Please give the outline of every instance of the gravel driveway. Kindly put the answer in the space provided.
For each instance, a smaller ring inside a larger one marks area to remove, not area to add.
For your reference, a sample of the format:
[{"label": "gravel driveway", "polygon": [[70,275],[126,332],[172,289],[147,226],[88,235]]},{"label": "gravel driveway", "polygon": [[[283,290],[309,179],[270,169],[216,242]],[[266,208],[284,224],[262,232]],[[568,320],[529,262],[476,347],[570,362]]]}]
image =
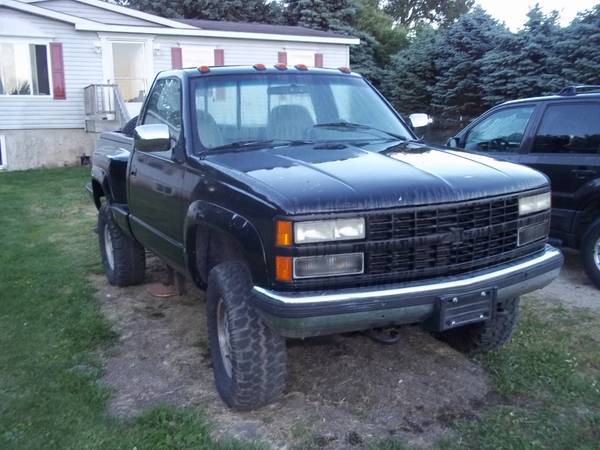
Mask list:
[{"label": "gravel driveway", "polygon": [[[281,401],[251,413],[233,413],[223,405],[214,388],[204,320],[204,293],[189,286],[187,295],[165,299],[152,298],[144,286],[121,288],[110,287],[103,276],[93,277],[102,310],[112,321],[120,336],[120,342],[105,359],[106,372],[103,381],[113,389],[109,413],[122,417],[136,416],[145,408],[164,403],[185,406],[198,406],[205,410],[214,427],[214,436],[260,441],[273,448],[318,448],[335,449],[360,448],[370,442],[396,437],[412,447],[429,447],[444,434],[454,419],[478,416],[484,406],[498,401],[488,388],[488,376],[482,367],[415,326],[401,328],[401,342],[392,346],[382,346],[359,334],[289,341],[289,381],[287,393]],[[528,296],[550,304],[562,304],[574,307],[600,308],[600,293],[586,278],[575,253],[567,251],[567,264],[559,279],[546,288]],[[163,267],[152,257],[149,261],[148,282],[164,279]]]}]

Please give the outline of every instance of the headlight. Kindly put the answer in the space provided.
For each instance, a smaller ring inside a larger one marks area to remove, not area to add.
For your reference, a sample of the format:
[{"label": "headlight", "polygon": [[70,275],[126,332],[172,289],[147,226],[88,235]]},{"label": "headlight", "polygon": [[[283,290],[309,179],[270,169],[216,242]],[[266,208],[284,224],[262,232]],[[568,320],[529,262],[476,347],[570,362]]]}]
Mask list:
[{"label": "headlight", "polygon": [[545,210],[550,209],[551,205],[551,195],[549,191],[545,193],[526,197],[519,198],[519,215],[525,215]]},{"label": "headlight", "polygon": [[298,244],[331,241],[362,239],[365,237],[365,222],[364,218],[353,218],[351,219],[341,219],[318,221],[314,221],[298,222],[294,223],[294,242]]},{"label": "headlight", "polygon": [[349,254],[340,254],[319,256],[297,257],[293,259],[293,275],[295,279],[345,275],[360,274],[364,272],[364,260],[363,253],[353,253]]}]

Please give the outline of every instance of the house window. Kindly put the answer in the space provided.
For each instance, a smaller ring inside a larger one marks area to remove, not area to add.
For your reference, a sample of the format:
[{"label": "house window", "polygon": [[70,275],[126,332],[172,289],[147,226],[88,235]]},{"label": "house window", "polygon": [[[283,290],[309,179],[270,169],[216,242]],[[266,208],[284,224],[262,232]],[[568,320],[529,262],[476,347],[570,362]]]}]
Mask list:
[{"label": "house window", "polygon": [[12,43],[0,42],[0,95],[50,95],[49,62],[47,45],[43,45],[23,43]]},{"label": "house window", "polygon": [[5,136],[1,135],[0,136],[0,170],[5,169],[7,165],[6,156]]},{"label": "house window", "polygon": [[313,51],[303,50],[291,50],[287,49],[287,64],[290,66],[294,66],[298,64],[303,64],[311,67],[315,65],[315,54]]},{"label": "house window", "polygon": [[204,65],[211,66],[215,65],[214,54],[214,47],[198,45],[186,45],[182,47],[182,67],[198,67]]}]

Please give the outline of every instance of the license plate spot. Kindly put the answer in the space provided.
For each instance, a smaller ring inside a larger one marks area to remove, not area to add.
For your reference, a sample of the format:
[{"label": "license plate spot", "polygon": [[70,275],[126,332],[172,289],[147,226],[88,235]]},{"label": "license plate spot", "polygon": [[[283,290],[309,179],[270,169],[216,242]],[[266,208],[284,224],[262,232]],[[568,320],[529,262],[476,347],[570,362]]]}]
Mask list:
[{"label": "license plate spot", "polygon": [[495,298],[495,290],[490,288],[475,291],[459,293],[441,296],[438,300],[439,320],[438,324],[440,331],[446,330],[473,323],[489,320],[492,316],[494,310]]}]

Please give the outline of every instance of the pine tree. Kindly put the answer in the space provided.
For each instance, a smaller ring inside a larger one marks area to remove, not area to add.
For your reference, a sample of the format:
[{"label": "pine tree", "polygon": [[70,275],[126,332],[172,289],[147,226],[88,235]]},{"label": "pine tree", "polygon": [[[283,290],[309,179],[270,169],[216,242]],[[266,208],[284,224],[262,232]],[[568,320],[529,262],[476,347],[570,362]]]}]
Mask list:
[{"label": "pine tree", "polygon": [[474,117],[489,107],[489,103],[483,100],[483,91],[481,83],[481,71],[482,59],[496,44],[497,38],[505,30],[498,22],[478,7],[470,13],[464,15],[454,24],[442,33],[436,65],[437,79],[432,91],[432,106],[442,117],[449,118]]},{"label": "pine tree", "polygon": [[562,68],[561,73],[569,84],[600,84],[600,4],[590,11],[579,15],[564,32],[564,41],[557,46],[561,54]]},{"label": "pine tree", "polygon": [[283,11],[280,3],[276,1],[258,0],[142,0],[130,0],[129,5],[136,9],[165,17],[230,21],[236,21],[270,23],[283,23]]},{"label": "pine tree", "polygon": [[321,30],[330,30],[339,29],[352,24],[356,9],[350,0],[292,0],[287,4],[286,15],[288,19],[288,23],[292,25],[297,25],[309,28]]},{"label": "pine tree", "polygon": [[537,5],[528,12],[528,20],[523,29],[515,35],[506,33],[498,39],[498,45],[486,54],[482,61],[482,86],[486,102],[493,105],[503,101],[521,97],[530,97],[554,93],[565,84],[561,72],[561,63],[557,44],[561,41],[562,32],[557,23],[558,16],[556,12],[545,15]]},{"label": "pine tree", "polygon": [[437,79],[436,56],[439,51],[438,46],[438,36],[437,31],[429,27],[425,27],[416,33],[410,45],[392,56],[392,62],[384,74],[383,90],[384,94],[394,105],[397,110],[404,114],[409,114],[417,111],[431,113],[432,89]]}]

